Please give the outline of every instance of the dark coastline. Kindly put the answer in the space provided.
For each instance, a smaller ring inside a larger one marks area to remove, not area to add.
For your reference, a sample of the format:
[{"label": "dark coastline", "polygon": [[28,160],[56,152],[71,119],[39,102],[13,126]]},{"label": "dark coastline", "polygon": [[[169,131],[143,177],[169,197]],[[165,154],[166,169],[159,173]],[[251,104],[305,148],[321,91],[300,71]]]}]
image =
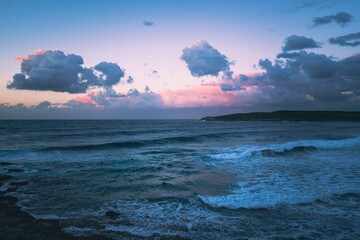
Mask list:
[{"label": "dark coastline", "polygon": [[[18,200],[16,197],[7,195],[9,193],[16,192],[17,188],[26,185],[27,181],[21,181],[11,174],[14,172],[21,172],[23,169],[13,168],[8,169],[9,174],[0,175],[0,187],[8,182],[8,188],[4,191],[0,191],[0,239],[5,240],[15,240],[13,239],[22,240],[20,239],[27,240],[62,240],[66,239],[71,240],[111,240],[111,239],[101,235],[94,235],[86,237],[75,237],[65,232],[61,229],[57,220],[52,220],[36,219],[28,213],[24,211],[16,204]],[[14,166],[14,164],[6,162],[0,162],[0,167]]]},{"label": "dark coastline", "polygon": [[280,111],[268,112],[262,112],[242,113],[238,113],[226,115],[218,116],[208,116],[201,119],[201,120],[206,121],[292,121],[296,122],[297,121],[301,122],[305,121],[322,122],[360,122],[360,112],[333,111],[296,111],[278,110]]}]

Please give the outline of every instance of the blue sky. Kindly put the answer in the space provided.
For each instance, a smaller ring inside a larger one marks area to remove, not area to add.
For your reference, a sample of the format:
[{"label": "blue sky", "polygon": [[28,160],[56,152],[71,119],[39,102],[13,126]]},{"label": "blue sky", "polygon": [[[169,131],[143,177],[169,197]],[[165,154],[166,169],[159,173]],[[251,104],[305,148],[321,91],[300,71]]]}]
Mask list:
[{"label": "blue sky", "polygon": [[[98,1],[20,1],[15,0],[1,2],[0,29],[1,40],[0,51],[0,118],[7,118],[91,118],[98,117],[101,111],[104,118],[172,118],[195,118],[208,114],[222,114],[234,112],[265,111],[280,109],[314,109],[359,110],[360,80],[356,71],[359,61],[358,57],[348,58],[359,53],[358,36],[360,29],[360,2],[355,0],[253,1]],[[297,44],[291,41],[307,41],[313,40],[318,47],[292,49],[287,52],[300,54],[291,58],[276,58],[285,44]],[[124,74],[104,72],[95,68],[101,62],[108,63],[107,67],[117,65]],[[110,73],[120,77],[111,85],[101,82],[108,78]],[[22,66],[36,58],[39,62],[31,64],[31,70],[25,74]],[[78,56],[83,60],[69,66],[70,54]],[[354,46],[343,45],[341,36],[345,36]],[[314,18],[320,18],[327,23],[315,26]],[[81,90],[73,87],[80,81],[86,81]],[[85,71],[90,71],[93,80],[85,79]],[[187,61],[183,59],[185,49],[189,49]],[[65,72],[80,67],[77,73]],[[271,64],[259,63],[266,58]],[[143,114],[145,109],[154,109],[149,113]],[[318,72],[332,72],[325,76]],[[330,38],[336,39],[333,44],[329,43]],[[225,61],[224,68],[217,64]],[[306,37],[288,39],[289,36]],[[67,83],[73,83],[69,91]],[[339,13],[347,14],[343,19]],[[146,25],[144,21],[154,23]],[[190,69],[197,69],[197,74]],[[128,81],[130,75],[133,81]]]}]

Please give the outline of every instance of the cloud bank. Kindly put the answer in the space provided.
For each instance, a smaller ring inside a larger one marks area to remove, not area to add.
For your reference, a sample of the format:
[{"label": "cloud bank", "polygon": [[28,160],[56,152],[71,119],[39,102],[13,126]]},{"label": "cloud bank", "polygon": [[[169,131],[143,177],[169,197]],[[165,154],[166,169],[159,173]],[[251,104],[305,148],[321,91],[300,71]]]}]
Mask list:
[{"label": "cloud bank", "polygon": [[318,54],[310,52],[301,51],[296,54],[287,56],[284,60],[278,59],[273,62],[267,59],[260,60],[259,65],[265,72],[249,76],[247,81],[241,81],[239,75],[232,80],[232,82],[247,90],[237,92],[237,95],[232,95],[233,101],[240,105],[256,107],[257,106],[272,108],[303,109],[358,109],[360,102],[360,54],[355,55],[341,60],[337,60],[322,54]]},{"label": "cloud bank", "polygon": [[85,108],[112,108],[112,109],[121,107],[122,108],[132,108],[155,107],[161,107],[163,103],[160,95],[150,90],[150,89],[147,85],[142,92],[134,88],[130,89],[127,93],[117,93],[114,89],[110,88],[105,88],[90,92],[84,95],[77,97],[70,101],[65,104],[66,107],[76,108],[80,107]]},{"label": "cloud bank", "polygon": [[[220,105],[237,107],[243,110],[262,108],[268,110],[281,108],[286,109],[359,109],[360,99],[360,53],[340,60],[323,54],[305,51],[302,49],[321,47],[314,39],[293,35],[284,40],[283,52],[278,54],[274,62],[267,59],[260,59],[258,65],[264,72],[253,74],[234,74],[229,80],[219,77],[217,81],[191,89],[168,92],[163,96],[165,101],[182,106],[190,106],[195,107],[207,105],[212,106]],[[210,62],[211,69],[220,69],[225,66],[220,62],[216,67],[216,62]],[[197,54],[199,46],[194,46],[185,50],[192,50]],[[344,38],[348,40],[353,39],[359,35],[355,34]],[[188,61],[188,66],[191,72],[192,61]],[[181,101],[175,97],[179,94]],[[187,97],[183,92],[187,92]]]},{"label": "cloud bank", "polygon": [[[181,59],[185,61],[192,75],[196,77],[207,76],[217,76],[217,80],[209,79],[213,82],[204,82],[200,85],[190,86],[183,89],[167,90],[155,93],[147,85],[142,91],[135,88],[120,92],[115,91],[113,86],[119,83],[124,76],[124,71],[115,63],[102,62],[91,68],[82,67],[83,61],[80,56],[72,54],[66,55],[60,51],[38,51],[18,60],[22,61],[21,66],[21,74],[26,78],[21,82],[12,81],[8,87],[17,86],[21,83],[31,90],[48,90],[75,93],[87,91],[87,94],[79,96],[65,103],[52,103],[44,101],[35,106],[27,107],[23,104],[12,105],[6,104],[0,104],[0,110],[4,112],[39,111],[70,109],[68,111],[109,109],[123,111],[127,109],[163,109],[190,108],[194,109],[207,108],[232,109],[238,111],[267,111],[279,109],[359,110],[360,102],[360,53],[343,59],[337,59],[333,57],[302,50],[318,44],[312,39],[294,35],[285,40],[284,52],[278,54],[276,60],[260,59],[257,66],[262,70],[258,73],[244,74],[233,74],[229,69],[230,63],[226,57],[205,41],[200,41],[188,48],[184,49]],[[360,34],[356,33],[338,37],[336,41],[351,41],[355,45]],[[59,72],[62,78],[51,79],[49,71]],[[129,75],[124,81],[130,84],[134,81]]]},{"label": "cloud bank", "polygon": [[54,51],[48,50],[38,50],[24,58],[17,58],[17,60],[21,61],[21,73],[17,73],[13,76],[13,80],[8,83],[7,88],[12,89],[47,91],[77,93],[84,93],[91,87],[97,86],[104,87],[110,87],[117,84],[124,75],[124,70],[119,67],[116,63],[102,62],[91,68],[86,68],[82,66],[84,62],[81,56],[73,54],[64,54],[64,52],[58,50]]}]

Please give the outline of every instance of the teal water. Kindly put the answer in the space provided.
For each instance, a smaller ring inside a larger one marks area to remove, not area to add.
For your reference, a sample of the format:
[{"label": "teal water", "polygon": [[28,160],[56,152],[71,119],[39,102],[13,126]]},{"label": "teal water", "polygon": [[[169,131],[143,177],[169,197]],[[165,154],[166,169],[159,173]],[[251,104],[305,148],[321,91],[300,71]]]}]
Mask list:
[{"label": "teal water", "polygon": [[[103,121],[0,121],[0,160],[15,163],[26,171],[15,174],[21,179],[29,181],[29,185],[20,187],[16,194],[23,208],[38,218],[58,218],[64,230],[76,235],[87,235],[98,233],[121,240],[126,232],[129,239],[145,238],[154,239],[180,237],[194,239],[270,239],[293,238],[322,239],[360,239],[360,211],[360,123],[232,122],[204,122],[196,120],[107,120]],[[104,214],[111,209],[121,214],[112,220]]]}]

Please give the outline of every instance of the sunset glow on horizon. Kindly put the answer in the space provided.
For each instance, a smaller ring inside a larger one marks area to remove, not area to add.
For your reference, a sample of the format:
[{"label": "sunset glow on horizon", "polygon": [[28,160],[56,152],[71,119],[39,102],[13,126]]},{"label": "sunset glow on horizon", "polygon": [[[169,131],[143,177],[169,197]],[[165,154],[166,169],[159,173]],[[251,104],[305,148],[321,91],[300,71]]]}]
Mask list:
[{"label": "sunset glow on horizon", "polygon": [[[360,14],[354,9],[360,9],[360,2],[352,0],[306,1],[140,1],[60,1],[56,2],[16,0],[2,4],[3,13],[0,19],[0,33],[2,37],[0,67],[0,118],[57,118],[67,109],[66,118],[82,118],[85,111],[88,118],[99,118],[98,111],[104,110],[103,118],[157,118],[157,113],[166,118],[173,118],[172,112],[179,110],[180,118],[199,118],[205,114],[212,115],[215,107],[217,114],[285,109],[308,110],[360,110],[360,21]],[[143,114],[143,109],[153,109],[153,115]],[[182,112],[188,108],[199,110],[188,114]]]}]

